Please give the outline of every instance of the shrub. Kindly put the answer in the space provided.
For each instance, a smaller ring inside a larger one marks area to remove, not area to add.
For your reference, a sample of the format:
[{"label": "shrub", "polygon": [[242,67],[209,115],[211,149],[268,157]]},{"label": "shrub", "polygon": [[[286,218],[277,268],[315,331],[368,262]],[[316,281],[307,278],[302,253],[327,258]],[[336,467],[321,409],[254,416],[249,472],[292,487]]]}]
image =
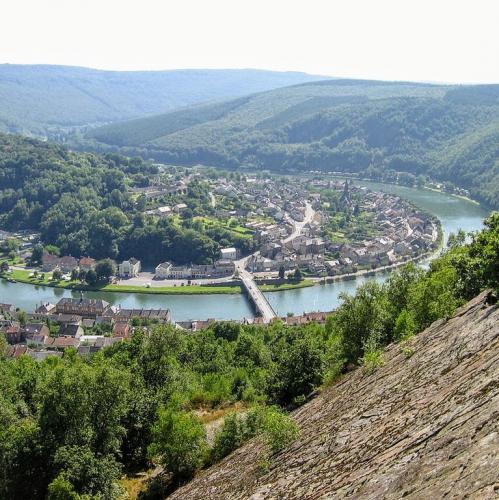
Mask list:
[{"label": "shrub", "polygon": [[293,442],[300,434],[298,426],[294,420],[290,416],[283,413],[275,407],[271,407],[266,409],[263,416],[262,429],[266,443],[272,453],[277,453]]},{"label": "shrub", "polygon": [[216,435],[214,445],[211,452],[211,462],[213,463],[219,461],[236,449],[242,444],[246,436],[245,431],[245,418],[237,415],[236,413],[231,413],[225,417],[223,427]]},{"label": "shrub", "polygon": [[190,479],[193,475],[203,464],[206,457],[207,448],[206,431],[200,419],[191,412],[186,412],[174,407],[160,409],[157,422],[153,428],[153,441],[149,449],[150,455],[159,457],[160,461],[173,475],[176,482],[180,482]]},{"label": "shrub", "polygon": [[212,463],[220,460],[242,445],[246,441],[258,435],[262,436],[266,445],[271,453],[275,453],[282,450],[299,436],[299,430],[297,425],[291,417],[280,410],[276,407],[270,407],[258,406],[243,414],[232,413],[226,416],[222,429],[216,434],[215,441],[211,454],[211,459]]}]

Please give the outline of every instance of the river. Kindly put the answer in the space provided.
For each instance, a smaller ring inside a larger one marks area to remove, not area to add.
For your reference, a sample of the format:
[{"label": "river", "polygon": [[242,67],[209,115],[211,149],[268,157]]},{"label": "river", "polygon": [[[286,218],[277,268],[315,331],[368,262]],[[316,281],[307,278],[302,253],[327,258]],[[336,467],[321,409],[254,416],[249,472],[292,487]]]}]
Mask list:
[{"label": "river", "polygon": [[[91,298],[101,298],[113,304],[128,308],[170,308],[174,320],[203,319],[211,318],[222,319],[240,319],[253,316],[252,309],[243,295],[212,295],[182,296],[101,292],[85,292],[84,296]],[[445,237],[461,228],[466,231],[479,230],[488,212],[482,207],[469,201],[442,193],[399,186],[382,184],[364,181],[354,181],[354,184],[364,185],[369,188],[399,195],[438,217],[441,222]],[[296,315],[312,311],[329,311],[338,306],[340,292],[353,293],[357,286],[370,279],[385,280],[390,273],[384,273],[368,278],[364,277],[349,281],[342,281],[336,283],[280,292],[266,293],[268,299],[275,311],[283,317],[290,311]],[[34,310],[36,306],[43,302],[56,302],[64,296],[79,296],[79,292],[48,287],[35,287],[31,285],[18,283],[14,284],[0,280],[0,302],[13,304],[28,311]]]}]

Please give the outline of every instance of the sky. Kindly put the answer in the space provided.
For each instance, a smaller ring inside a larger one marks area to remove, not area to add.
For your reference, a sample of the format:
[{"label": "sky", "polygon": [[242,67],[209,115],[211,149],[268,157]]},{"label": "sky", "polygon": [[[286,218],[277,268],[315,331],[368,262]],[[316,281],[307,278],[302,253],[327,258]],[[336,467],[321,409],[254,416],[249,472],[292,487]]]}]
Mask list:
[{"label": "sky", "polygon": [[285,71],[302,71],[325,76],[442,82],[481,83],[499,83],[499,0],[168,0],[1,0],[0,19],[0,63],[33,64],[61,64],[120,70],[155,70],[189,68],[255,68]]}]

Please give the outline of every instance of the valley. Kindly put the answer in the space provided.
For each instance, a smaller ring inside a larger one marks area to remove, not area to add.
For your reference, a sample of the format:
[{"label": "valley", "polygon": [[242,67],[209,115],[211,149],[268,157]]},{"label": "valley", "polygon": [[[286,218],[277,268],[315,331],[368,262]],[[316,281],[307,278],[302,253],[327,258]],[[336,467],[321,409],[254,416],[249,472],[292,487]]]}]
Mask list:
[{"label": "valley", "polygon": [[499,4],[491,0],[395,2],[286,1],[116,0],[24,0],[3,2],[0,35],[0,500],[317,500],[322,499],[397,500],[497,500],[499,488],[499,80],[497,23]]},{"label": "valley", "polygon": [[[142,284],[140,289],[145,293],[114,293],[103,291],[84,291],[84,297],[101,298],[113,304],[120,304],[124,307],[135,308],[167,308],[171,310],[173,318],[180,321],[213,318],[222,319],[241,319],[253,316],[253,311],[244,298],[238,293],[223,296],[213,295],[159,295],[150,293]],[[420,208],[432,214],[439,219],[442,225],[445,241],[450,233],[456,233],[460,228],[467,232],[481,229],[483,219],[487,214],[487,210],[470,202],[446,194],[400,186],[372,183],[365,181],[353,181],[376,191],[386,191],[407,199]],[[276,293],[264,292],[272,306],[280,316],[284,316],[288,313],[301,314],[305,311],[328,311],[335,308],[339,303],[339,295],[343,292],[353,293],[358,286],[370,280],[385,280],[388,273],[379,273],[372,276],[360,276],[356,279],[338,282]],[[81,292],[42,286],[36,286],[0,281],[0,302],[13,302],[25,310],[32,310],[41,303],[56,302],[63,296],[78,297]],[[189,287],[176,287],[180,291]]]}]

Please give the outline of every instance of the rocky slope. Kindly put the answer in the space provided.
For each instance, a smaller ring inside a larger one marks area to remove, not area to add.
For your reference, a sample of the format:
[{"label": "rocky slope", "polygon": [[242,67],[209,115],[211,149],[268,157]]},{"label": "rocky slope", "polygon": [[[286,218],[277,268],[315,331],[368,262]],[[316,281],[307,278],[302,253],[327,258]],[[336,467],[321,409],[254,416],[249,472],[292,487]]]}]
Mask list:
[{"label": "rocky slope", "polygon": [[349,498],[499,498],[499,308],[489,293],[484,293],[465,306],[450,320],[437,322],[406,345],[392,345],[385,353],[385,364],[370,374],[363,367],[346,376],[333,387],[294,413],[301,430],[301,437],[286,450],[270,458],[270,468],[261,468],[265,452],[262,444],[257,441],[250,442],[173,494],[172,498],[186,499]]}]

